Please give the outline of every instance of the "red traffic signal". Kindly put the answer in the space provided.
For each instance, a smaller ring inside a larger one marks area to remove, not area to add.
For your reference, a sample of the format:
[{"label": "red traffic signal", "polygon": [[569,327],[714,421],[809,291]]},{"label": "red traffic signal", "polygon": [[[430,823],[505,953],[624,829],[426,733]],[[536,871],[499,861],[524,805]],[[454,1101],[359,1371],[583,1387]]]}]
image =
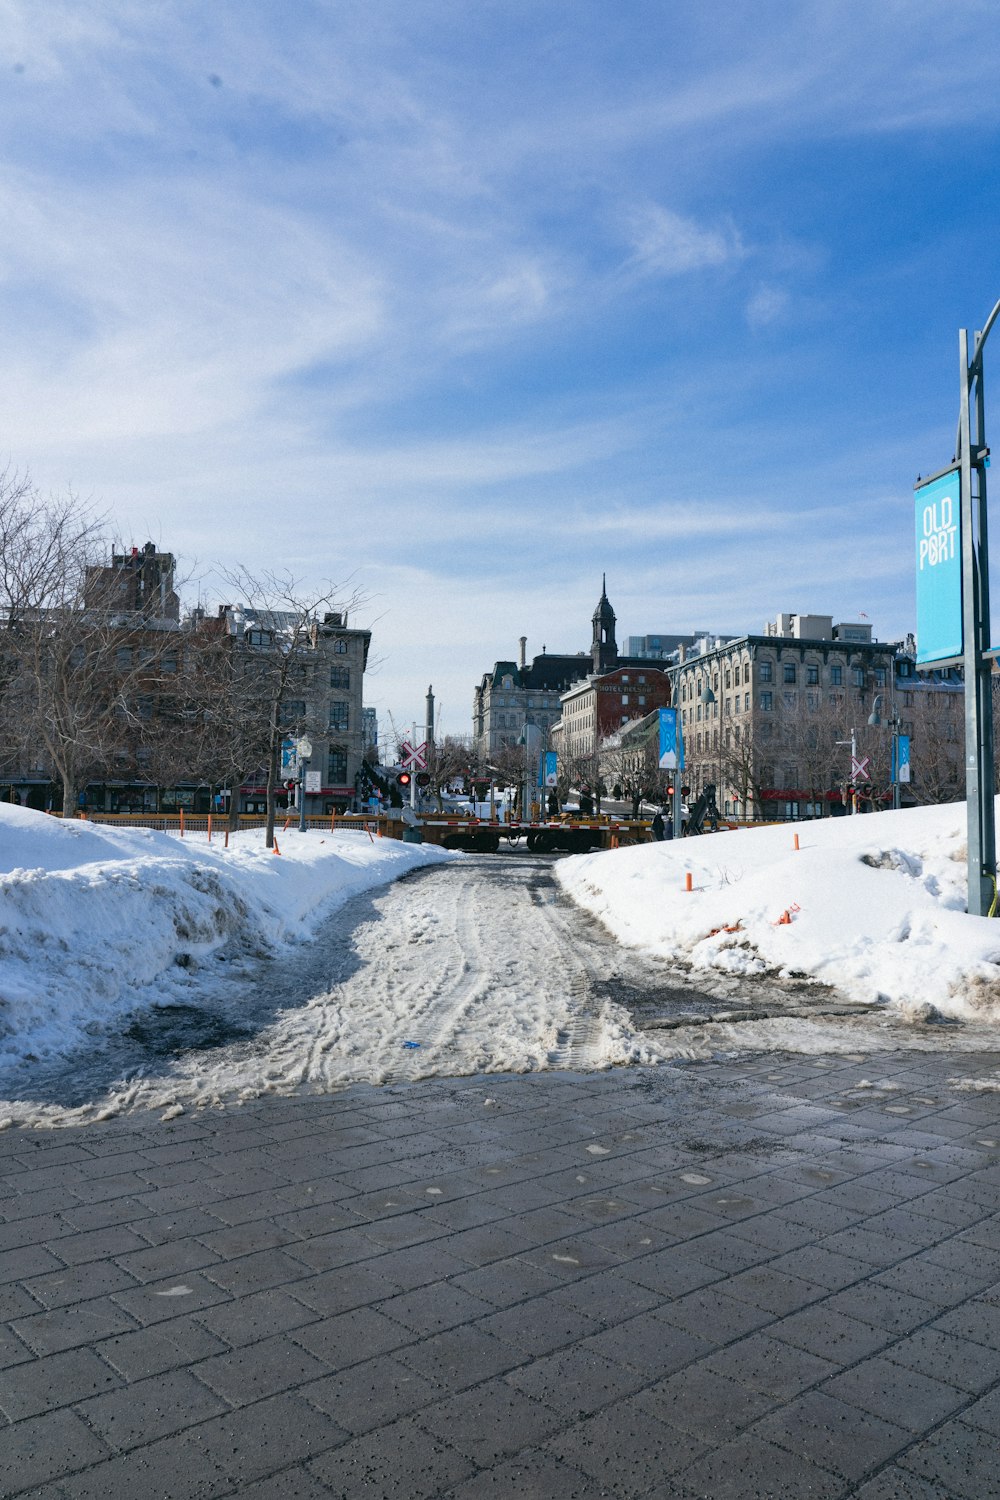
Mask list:
[{"label": "red traffic signal", "polygon": [[293,780],[287,780],[285,783],[286,790],[291,791],[295,790],[296,782]]},{"label": "red traffic signal", "polygon": [[404,787],[409,786],[411,782],[411,774],[407,771],[401,771],[398,775],[398,784]]}]

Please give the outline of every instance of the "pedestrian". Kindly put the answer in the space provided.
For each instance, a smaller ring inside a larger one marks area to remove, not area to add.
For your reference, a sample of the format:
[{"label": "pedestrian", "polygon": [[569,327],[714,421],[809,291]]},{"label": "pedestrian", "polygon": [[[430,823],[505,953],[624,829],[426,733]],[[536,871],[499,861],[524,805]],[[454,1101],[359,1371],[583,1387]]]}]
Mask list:
[{"label": "pedestrian", "polygon": [[581,817],[589,818],[593,816],[594,808],[593,796],[589,787],[585,785],[581,790],[579,798],[579,811]]},{"label": "pedestrian", "polygon": [[547,805],[548,816],[553,819],[559,815],[559,800],[556,789],[552,789],[548,794]]},{"label": "pedestrian", "polygon": [[665,824],[661,809],[657,811],[652,820],[651,828],[652,836],[655,841],[663,841],[665,838]]}]

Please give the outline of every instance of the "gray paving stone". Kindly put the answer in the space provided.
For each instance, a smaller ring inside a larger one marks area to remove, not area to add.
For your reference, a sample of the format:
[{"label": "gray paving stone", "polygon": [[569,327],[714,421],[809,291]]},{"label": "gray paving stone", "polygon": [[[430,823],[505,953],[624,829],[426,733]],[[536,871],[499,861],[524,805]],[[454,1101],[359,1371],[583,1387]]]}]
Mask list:
[{"label": "gray paving stone", "polygon": [[856,1405],[837,1400],[828,1385],[823,1391],[812,1391],[790,1402],[780,1410],[760,1420],[752,1430],[753,1436],[763,1438],[847,1479],[857,1482],[908,1447],[912,1440],[912,1432],[905,1427],[884,1420],[874,1415],[872,1409],[860,1410]]},{"label": "gray paving stone", "polygon": [[996,1439],[994,1435],[958,1420],[944,1425],[909,1449],[898,1461],[899,1467],[918,1476],[933,1485],[941,1486],[949,1496],[964,1497],[968,1500],[978,1500],[999,1494]]},{"label": "gray paving stone", "polygon": [[45,1483],[51,1479],[105,1458],[108,1450],[77,1415],[68,1409],[61,1409],[16,1423],[3,1432],[0,1444],[0,1494],[14,1496]]},{"label": "gray paving stone", "polygon": [[883,1355],[869,1358],[825,1383],[823,1392],[856,1407],[868,1415],[874,1414],[912,1432],[921,1432],[968,1404],[969,1396],[965,1391],[894,1362],[889,1356]]},{"label": "gray paving stone", "polygon": [[536,1444],[564,1425],[564,1419],[549,1407],[536,1400],[527,1398],[501,1377],[478,1385],[469,1391],[458,1393],[424,1409],[417,1418],[419,1426],[448,1444],[480,1466],[485,1467],[531,1444]]},{"label": "gray paving stone", "polygon": [[111,1335],[135,1329],[135,1320],[106,1297],[18,1319],[13,1324],[14,1331],[39,1356],[75,1347],[80,1347]]},{"label": "gray paving stone", "polygon": [[936,1328],[929,1327],[918,1330],[906,1338],[893,1343],[886,1352],[886,1358],[970,1392],[980,1393],[1000,1378],[1000,1354],[977,1343],[947,1334]]},{"label": "gray paving stone", "polygon": [[400,1363],[415,1371],[446,1391],[459,1391],[509,1371],[526,1362],[529,1357],[525,1351],[491,1334],[480,1324],[458,1327],[398,1349],[396,1357]]},{"label": "gray paving stone", "polygon": [[429,1405],[441,1394],[439,1387],[404,1364],[392,1354],[352,1366],[349,1370],[335,1372],[302,1388],[300,1393],[312,1406],[330,1414],[341,1428],[355,1436],[386,1425]]},{"label": "gray paving stone", "polygon": [[120,1376],[90,1350],[76,1349],[32,1361],[0,1372],[0,1408],[10,1421],[15,1422],[70,1404],[121,1385]]},{"label": "gray paving stone", "polygon": [[609,1492],[601,1488],[599,1492],[582,1472],[545,1450],[526,1449],[515,1457],[499,1463],[489,1470],[481,1471],[448,1490],[446,1500],[482,1500],[486,1497],[517,1496],[521,1500],[585,1500],[586,1495]]},{"label": "gray paving stone", "polygon": [[128,1314],[135,1323],[146,1325],[188,1315],[198,1309],[228,1300],[228,1293],[206,1278],[203,1273],[189,1271],[114,1294],[114,1304]]},{"label": "gray paving stone", "polygon": [[174,1369],[131,1383],[125,1388],[79,1402],[76,1408],[89,1425],[113,1450],[126,1451],[182,1430],[227,1410],[227,1404],[186,1370]]},{"label": "gray paving stone", "polygon": [[710,1369],[752,1389],[779,1398],[787,1399],[836,1372],[836,1366],[829,1360],[782,1342],[764,1332],[754,1333],[708,1356],[703,1363]]},{"label": "gray paving stone", "polygon": [[333,1371],[367,1361],[373,1356],[396,1350],[415,1341],[417,1334],[371,1307],[360,1307],[336,1316],[312,1321],[306,1326],[295,1329],[292,1335],[296,1343],[317,1356]]},{"label": "gray paving stone", "polygon": [[299,1301],[319,1314],[330,1316],[392,1297],[398,1290],[397,1284],[371,1267],[364,1265],[350,1265],[288,1284],[286,1290]]},{"label": "gray paving stone", "polygon": [[696,1493],[712,1496],[712,1500],[747,1500],[747,1496],[766,1496],[768,1500],[835,1500],[846,1493],[848,1487],[843,1479],[810,1463],[807,1459],[750,1434],[744,1435],[717,1448],[682,1471],[678,1478]]},{"label": "gray paving stone", "polygon": [[[379,1428],[377,1432],[354,1438],[311,1461],[307,1472],[322,1482],[322,1496],[397,1496],[402,1500],[435,1500],[475,1471],[473,1462],[446,1442],[421,1428],[414,1418],[405,1418]],[[285,1500],[285,1491],[273,1490],[273,1500]],[[307,1492],[302,1500],[314,1500]],[[252,1491],[247,1491],[248,1500],[252,1500]],[[259,1500],[272,1500],[262,1494]]]},{"label": "gray paving stone", "polygon": [[168,1323],[130,1333],[124,1333],[97,1343],[94,1347],[101,1357],[128,1380],[133,1381],[171,1369],[181,1367],[223,1351],[226,1346],[222,1341],[188,1317],[176,1317]]},{"label": "gray paving stone", "polygon": [[204,1385],[221,1396],[231,1406],[236,1407],[296,1388],[329,1373],[329,1365],[283,1334],[278,1334],[213,1357],[194,1366],[192,1371]]},{"label": "gray paving stone", "polygon": [[433,1333],[482,1317],[492,1311],[491,1305],[450,1283],[440,1282],[433,1285],[382,1300],[378,1309],[405,1326],[421,1333]]}]

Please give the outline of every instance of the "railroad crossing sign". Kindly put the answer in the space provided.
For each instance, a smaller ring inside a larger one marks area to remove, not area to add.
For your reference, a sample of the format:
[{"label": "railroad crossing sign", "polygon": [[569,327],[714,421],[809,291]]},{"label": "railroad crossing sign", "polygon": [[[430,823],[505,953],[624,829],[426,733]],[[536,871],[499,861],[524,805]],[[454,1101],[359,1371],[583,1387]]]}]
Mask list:
[{"label": "railroad crossing sign", "polygon": [[851,755],[851,780],[854,782],[870,780],[870,757],[866,756],[862,757]]},{"label": "railroad crossing sign", "polygon": [[427,746],[426,741],[415,747],[405,740],[401,744],[401,764],[404,769],[426,770],[427,765]]}]

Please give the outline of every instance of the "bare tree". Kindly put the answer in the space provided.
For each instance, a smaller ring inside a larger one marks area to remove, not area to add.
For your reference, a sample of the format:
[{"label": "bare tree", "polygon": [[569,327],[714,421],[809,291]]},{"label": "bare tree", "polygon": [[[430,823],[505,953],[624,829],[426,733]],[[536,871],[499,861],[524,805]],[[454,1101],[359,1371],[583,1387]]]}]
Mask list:
[{"label": "bare tree", "polygon": [[260,770],[266,778],[266,845],[273,848],[282,741],[305,735],[330,733],[320,714],[327,697],[319,691],[317,643],[327,612],[344,613],[361,602],[355,593],[346,602],[342,587],[327,583],[315,591],[304,591],[299,581],[288,573],[254,573],[241,565],[220,575],[240,603],[222,613],[222,629],[214,622],[215,650],[206,649],[202,682],[206,688],[196,707],[204,717],[203,731],[206,747],[216,758],[216,772],[232,782],[231,821],[238,819],[238,788],[247,777]]},{"label": "bare tree", "polygon": [[154,607],[135,609],[130,601],[90,587],[92,577],[103,576],[107,545],[103,518],[92,514],[74,498],[45,500],[28,480],[8,471],[0,479],[0,613],[2,617],[4,722],[16,728],[16,750],[36,763],[45,760],[62,787],[62,815],[71,816],[88,781],[114,772],[129,760],[128,740],[141,734],[144,706],[167,632],[158,628]]}]

